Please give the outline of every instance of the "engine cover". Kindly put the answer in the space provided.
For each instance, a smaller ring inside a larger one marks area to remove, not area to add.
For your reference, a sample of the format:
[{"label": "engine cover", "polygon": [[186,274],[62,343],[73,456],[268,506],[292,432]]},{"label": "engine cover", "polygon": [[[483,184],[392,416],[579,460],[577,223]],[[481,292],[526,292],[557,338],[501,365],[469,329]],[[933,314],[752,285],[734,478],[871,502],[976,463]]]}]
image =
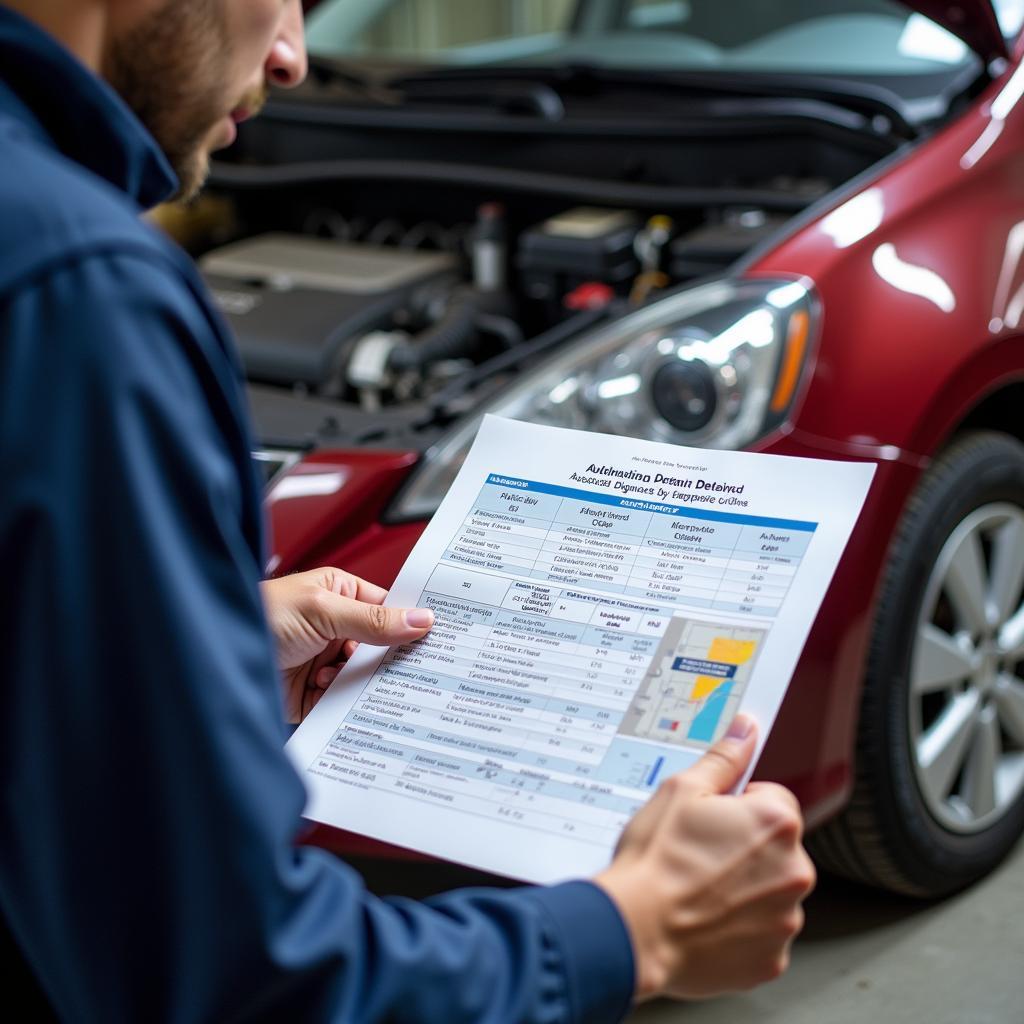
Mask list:
[{"label": "engine cover", "polygon": [[406,305],[415,289],[454,274],[458,260],[449,254],[379,247],[283,234],[267,234],[222,247],[207,254],[199,263],[214,299],[235,332],[248,378],[285,387],[299,383],[318,390],[337,376],[352,344],[365,333],[390,327],[395,313]]}]

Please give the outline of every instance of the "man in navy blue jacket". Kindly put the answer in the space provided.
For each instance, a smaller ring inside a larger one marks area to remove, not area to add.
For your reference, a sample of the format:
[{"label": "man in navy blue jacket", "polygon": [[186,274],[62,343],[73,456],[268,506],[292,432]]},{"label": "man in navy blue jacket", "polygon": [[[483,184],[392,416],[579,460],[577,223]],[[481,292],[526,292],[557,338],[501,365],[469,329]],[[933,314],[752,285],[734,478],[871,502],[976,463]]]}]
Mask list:
[{"label": "man in navy blue jacket", "polygon": [[427,903],[372,898],[351,869],[321,851],[295,846],[304,796],[284,753],[283,704],[322,684],[352,641],[399,642],[423,635],[430,613],[380,607],[384,592],[335,568],[261,585],[261,513],[239,373],[232,347],[188,258],[138,218],[144,207],[200,187],[210,151],[233,140],[236,122],[256,110],[266,81],[293,86],[306,70],[299,0],[46,0],[0,3],[0,588],[2,714],[0,718],[0,912],[56,1010],[66,1020],[527,1021],[615,1021],[638,999],[658,994],[695,996],[753,984],[782,971],[814,874],[800,845],[800,813],[786,791],[766,784],[726,797],[752,755],[753,726],[743,721],[692,771],[668,781],[626,830],[614,862],[596,879],[547,888],[453,892]]}]

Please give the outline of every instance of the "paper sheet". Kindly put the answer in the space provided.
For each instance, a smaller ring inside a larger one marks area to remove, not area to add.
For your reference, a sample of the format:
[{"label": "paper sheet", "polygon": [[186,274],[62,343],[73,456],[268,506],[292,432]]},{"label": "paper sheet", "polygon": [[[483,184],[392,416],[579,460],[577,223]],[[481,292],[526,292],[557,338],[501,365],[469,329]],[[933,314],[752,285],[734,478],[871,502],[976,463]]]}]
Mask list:
[{"label": "paper sheet", "polygon": [[307,817],[474,867],[528,881],[551,882],[589,874],[606,865],[623,826],[665,777],[692,764],[725,730],[740,708],[758,719],[762,746],[873,477],[873,465],[697,449],[529,424],[488,416],[450,491],[396,579],[388,604],[433,607],[437,623],[424,640],[388,650],[362,646],[287,745],[308,786]]}]

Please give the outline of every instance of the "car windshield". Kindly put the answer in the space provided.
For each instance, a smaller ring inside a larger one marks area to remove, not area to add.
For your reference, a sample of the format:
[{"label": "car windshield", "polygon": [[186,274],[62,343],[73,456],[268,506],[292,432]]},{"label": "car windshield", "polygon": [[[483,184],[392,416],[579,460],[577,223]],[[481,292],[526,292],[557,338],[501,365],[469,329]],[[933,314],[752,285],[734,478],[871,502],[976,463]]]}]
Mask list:
[{"label": "car windshield", "polygon": [[[309,51],[319,56],[433,66],[551,66],[582,64],[628,69],[870,75],[911,75],[957,69],[976,60],[965,43],[928,18],[890,0],[489,0],[324,0],[308,18]],[[1015,36],[1024,20],[1024,0],[996,0],[994,5],[1005,35]]]}]

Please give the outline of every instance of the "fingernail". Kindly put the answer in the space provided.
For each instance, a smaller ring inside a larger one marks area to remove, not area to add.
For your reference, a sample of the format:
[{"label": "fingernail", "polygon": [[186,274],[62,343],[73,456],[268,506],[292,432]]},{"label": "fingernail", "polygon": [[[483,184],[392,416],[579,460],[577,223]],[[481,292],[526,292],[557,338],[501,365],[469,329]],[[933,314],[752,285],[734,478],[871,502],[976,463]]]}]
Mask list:
[{"label": "fingernail", "polygon": [[750,735],[754,728],[754,720],[745,714],[738,714],[733,720],[728,729],[725,738],[741,740],[745,739]]},{"label": "fingernail", "polygon": [[405,614],[405,621],[408,626],[419,629],[432,626],[434,621],[434,612],[428,609],[419,608],[407,610]]}]

